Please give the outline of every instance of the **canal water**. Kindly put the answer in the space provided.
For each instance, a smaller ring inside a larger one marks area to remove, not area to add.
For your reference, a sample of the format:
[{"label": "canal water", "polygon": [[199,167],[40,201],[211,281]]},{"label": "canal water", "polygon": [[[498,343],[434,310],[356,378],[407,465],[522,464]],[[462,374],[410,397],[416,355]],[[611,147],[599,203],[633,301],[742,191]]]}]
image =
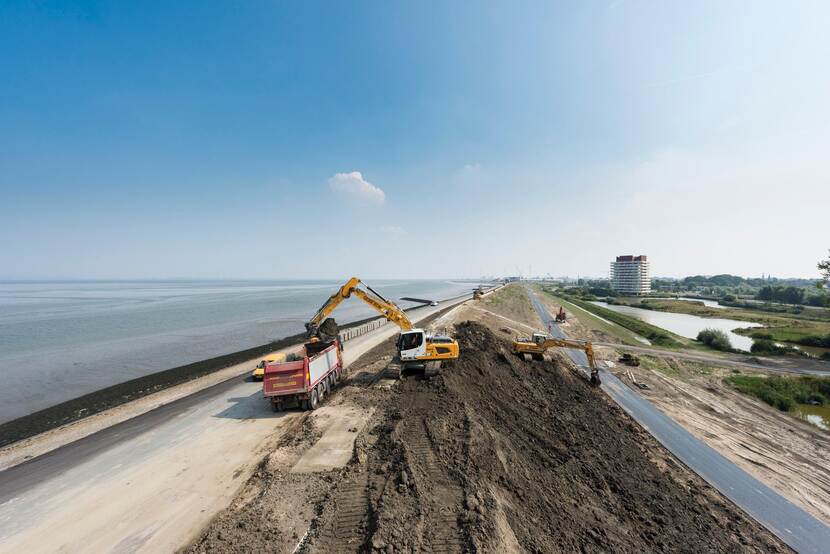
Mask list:
[{"label": "canal water", "polygon": [[692,302],[701,302],[704,306],[717,309],[723,309],[728,308],[719,304],[718,301],[714,300],[684,297],[679,297],[675,299],[678,300]]},{"label": "canal water", "polygon": [[750,322],[719,318],[705,318],[693,315],[658,311],[620,305],[612,305],[605,302],[595,301],[592,303],[617,312],[637,318],[648,323],[667,330],[686,338],[695,339],[700,331],[707,328],[718,329],[725,332],[729,338],[733,348],[749,351],[752,344],[751,338],[736,334],[732,330],[737,328],[760,327],[760,324]]}]

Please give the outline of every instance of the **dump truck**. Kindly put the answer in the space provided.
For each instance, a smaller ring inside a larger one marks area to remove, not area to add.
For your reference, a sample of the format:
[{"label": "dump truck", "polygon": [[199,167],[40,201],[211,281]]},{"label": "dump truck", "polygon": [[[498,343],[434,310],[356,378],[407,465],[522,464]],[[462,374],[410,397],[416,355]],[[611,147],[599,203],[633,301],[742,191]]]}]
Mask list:
[{"label": "dump truck", "polygon": [[303,410],[315,410],[341,379],[343,370],[342,349],[338,338],[330,341],[318,341],[306,343],[298,354],[289,354],[284,361],[264,362],[263,395],[270,400],[274,411],[282,411],[287,405],[297,404]]}]

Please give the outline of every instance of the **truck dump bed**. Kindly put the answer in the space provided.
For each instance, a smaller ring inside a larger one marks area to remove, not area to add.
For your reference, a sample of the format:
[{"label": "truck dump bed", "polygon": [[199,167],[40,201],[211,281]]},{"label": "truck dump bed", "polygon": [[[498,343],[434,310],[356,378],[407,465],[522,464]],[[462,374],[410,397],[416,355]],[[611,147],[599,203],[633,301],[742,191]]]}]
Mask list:
[{"label": "truck dump bed", "polygon": [[301,393],[307,391],[306,380],[308,360],[305,356],[302,360],[284,362],[266,363],[263,384],[263,392],[266,397],[271,396]]}]

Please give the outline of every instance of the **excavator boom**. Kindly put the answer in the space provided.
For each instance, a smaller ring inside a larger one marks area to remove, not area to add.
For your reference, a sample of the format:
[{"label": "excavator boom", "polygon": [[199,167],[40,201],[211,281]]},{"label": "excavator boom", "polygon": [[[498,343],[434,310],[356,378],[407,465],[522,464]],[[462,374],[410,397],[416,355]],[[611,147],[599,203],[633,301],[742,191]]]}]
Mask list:
[{"label": "excavator boom", "polygon": [[[396,324],[403,330],[409,330],[413,328],[412,323],[403,311],[392,302],[387,300],[374,290],[367,286],[372,295],[359,288],[361,281],[357,277],[352,277],[332,295],[321,307],[310,321],[305,324],[309,336],[318,336],[325,321],[332,312],[346,299],[354,295],[364,301],[390,321]],[[329,330],[324,330],[330,335]]]}]

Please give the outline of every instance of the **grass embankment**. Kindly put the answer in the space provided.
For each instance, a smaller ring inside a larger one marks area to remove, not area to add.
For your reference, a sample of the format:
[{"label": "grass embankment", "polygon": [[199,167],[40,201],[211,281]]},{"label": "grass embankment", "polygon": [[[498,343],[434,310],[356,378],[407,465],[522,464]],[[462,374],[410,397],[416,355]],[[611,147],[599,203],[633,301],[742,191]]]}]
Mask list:
[{"label": "grass embankment", "polygon": [[505,317],[525,324],[535,329],[542,329],[544,326],[532,304],[523,286],[519,284],[510,284],[497,291],[481,299],[480,303],[482,307]]},{"label": "grass embankment", "polygon": [[566,297],[567,300],[578,307],[588,311],[629,330],[639,335],[648,339],[652,344],[665,347],[675,348],[684,346],[683,340],[671,333],[663,329],[647,323],[636,318],[584,301],[570,297]]},{"label": "grass embankment", "polygon": [[562,306],[583,324],[590,329],[600,331],[618,339],[624,344],[628,345],[641,346],[644,344],[636,334],[616,324],[610,322],[606,322],[597,315],[582,309],[552,292],[543,286],[538,288],[556,303]]},{"label": "grass embankment", "polygon": [[722,309],[709,307],[698,301],[646,299],[622,297],[611,300],[616,304],[621,304],[645,309],[694,315],[702,317],[731,319],[762,324],[761,328],[747,328],[735,329],[736,333],[756,339],[764,339],[777,342],[788,343],[811,347],[830,348],[830,312],[826,310],[805,310],[798,314],[782,313],[771,313],[752,309],[726,308]]},{"label": "grass embankment", "polygon": [[788,377],[782,376],[733,375],[726,378],[726,382],[745,394],[751,395],[782,411],[789,412],[793,410],[800,404],[827,405],[830,400],[830,378],[807,376]]}]

